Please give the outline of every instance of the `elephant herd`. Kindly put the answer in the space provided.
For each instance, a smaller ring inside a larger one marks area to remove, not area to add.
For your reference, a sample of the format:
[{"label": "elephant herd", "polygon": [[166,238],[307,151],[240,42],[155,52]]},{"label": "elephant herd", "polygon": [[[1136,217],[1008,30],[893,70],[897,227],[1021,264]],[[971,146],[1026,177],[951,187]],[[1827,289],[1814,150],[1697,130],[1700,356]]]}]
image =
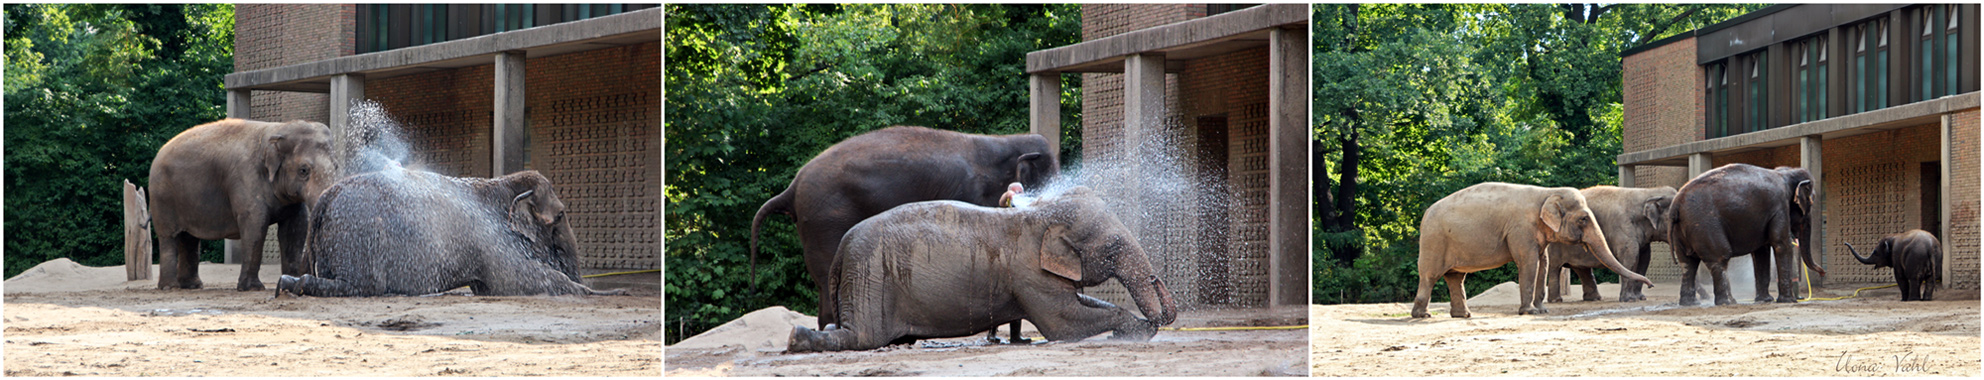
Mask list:
[{"label": "elephant herd", "polygon": [[[1419,283],[1411,316],[1425,319],[1434,281],[1444,279],[1452,296],[1450,315],[1459,318],[1469,317],[1463,285],[1467,274],[1517,263],[1520,314],[1547,314],[1544,301],[1561,302],[1567,278],[1560,273],[1566,267],[1579,276],[1584,288],[1583,300],[1600,300],[1590,268],[1605,267],[1621,275],[1620,302],[1645,301],[1641,286],[1653,287],[1643,274],[1649,266],[1651,242],[1665,242],[1672,248],[1674,260],[1683,268],[1679,305],[1698,305],[1697,275],[1705,265],[1712,280],[1715,305],[1735,304],[1725,272],[1732,257],[1753,255],[1757,302],[1796,303],[1800,263],[1821,275],[1826,272],[1812,259],[1811,246],[1796,244],[1809,239],[1814,189],[1810,173],[1801,168],[1766,169],[1746,164],[1731,164],[1699,174],[1681,187],[1633,188],[1598,186],[1581,190],[1489,182],[1467,187],[1434,203],[1425,212],[1420,227]],[[1864,264],[1893,268],[1905,301],[1928,300],[1938,280],[1941,253],[1935,237],[1918,229],[1880,239],[1870,257],[1852,254]],[[1768,293],[1774,278],[1778,295]]]},{"label": "elephant herd", "polygon": [[396,166],[370,169],[367,173],[343,173],[332,148],[335,137],[325,124],[302,121],[280,123],[228,119],[189,128],[162,145],[150,170],[150,208],[160,249],[159,289],[197,289],[203,286],[197,271],[199,240],[239,239],[245,255],[236,290],[265,290],[258,276],[266,228],[276,224],[282,259],[278,295],[356,296],[432,294],[466,286],[478,295],[625,294],[625,290],[599,291],[584,286],[578,273],[576,244],[562,204],[548,179],[532,170],[491,179],[459,178]]}]

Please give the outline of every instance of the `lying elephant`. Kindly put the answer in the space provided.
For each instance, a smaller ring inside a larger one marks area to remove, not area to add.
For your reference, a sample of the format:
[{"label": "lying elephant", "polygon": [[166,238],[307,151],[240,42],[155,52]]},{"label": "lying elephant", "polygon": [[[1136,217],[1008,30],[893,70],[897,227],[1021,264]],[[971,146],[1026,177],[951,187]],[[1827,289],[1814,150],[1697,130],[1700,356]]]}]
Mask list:
[{"label": "lying elephant", "polygon": [[[1610,186],[1595,186],[1580,190],[1603,232],[1615,258],[1624,266],[1637,273],[1644,273],[1650,267],[1651,251],[1650,242],[1667,242],[1667,221],[1665,216],[1677,189],[1665,186],[1654,188],[1625,188]],[[1567,267],[1582,281],[1583,300],[1592,301],[1603,299],[1597,292],[1592,269],[1603,267],[1603,263],[1580,244],[1551,243],[1547,254],[1548,262],[1544,267],[1548,276],[1548,302],[1563,302],[1562,295],[1567,292],[1568,281],[1561,268]],[[1626,282],[1620,286],[1619,302],[1627,302],[1646,300],[1639,282]]]},{"label": "lying elephant", "polygon": [[[1077,187],[1058,197],[1047,198],[1025,208],[986,208],[957,201],[935,201],[906,204],[857,224],[845,238],[830,275],[840,322],[821,331],[797,325],[790,337],[789,351],[796,352],[874,349],[905,339],[965,336],[1023,319],[1032,321],[1046,339],[1060,341],[1079,340],[1109,331],[1114,339],[1149,340],[1158,327],[1176,320],[1176,305],[1131,232],[1105,209],[1102,200],[1086,187]],[[1097,285],[1113,277],[1125,286],[1147,320],[1115,305],[1077,293],[1080,288]]]},{"label": "lying elephant", "polygon": [[1648,279],[1626,268],[1613,257],[1609,244],[1586,199],[1577,189],[1565,187],[1551,188],[1515,184],[1488,182],[1462,189],[1436,202],[1425,211],[1420,227],[1420,254],[1418,260],[1418,286],[1412,312],[1413,318],[1427,318],[1433,283],[1444,278],[1452,295],[1450,314],[1458,319],[1471,316],[1466,306],[1465,278],[1467,273],[1498,268],[1513,261],[1518,268],[1519,314],[1544,314],[1548,312],[1543,303],[1545,245],[1551,243],[1582,244],[1608,268],[1618,272],[1623,280],[1650,283]]},{"label": "lying elephant", "polygon": [[1845,244],[1857,260],[1864,264],[1872,265],[1876,268],[1887,267],[1892,268],[1904,301],[1932,301],[1933,290],[1940,282],[1941,276],[1938,265],[1942,260],[1939,241],[1931,234],[1919,229],[1915,229],[1880,239],[1870,256],[1860,256],[1850,243]]},{"label": "lying elephant", "polygon": [[282,271],[285,275],[302,274],[309,269],[300,255],[307,231],[308,208],[336,179],[331,147],[333,141],[329,128],[321,123],[298,121],[276,123],[237,119],[226,119],[189,128],[161,146],[150,168],[149,208],[159,249],[160,263],[158,282],[159,289],[196,289],[204,287],[197,270],[200,240],[238,239],[243,257],[236,289],[243,291],[266,289],[259,276],[264,241],[270,224],[278,225],[277,239],[281,250]]},{"label": "lying elephant", "polygon": [[476,295],[514,295],[625,294],[625,290],[597,291],[583,285],[578,270],[576,242],[559,199],[549,180],[534,170],[491,179],[449,177],[429,172],[396,168],[348,177],[326,190],[311,221],[306,255],[315,262],[315,273],[296,276],[282,275],[277,293],[319,296],[429,295],[468,285]]}]

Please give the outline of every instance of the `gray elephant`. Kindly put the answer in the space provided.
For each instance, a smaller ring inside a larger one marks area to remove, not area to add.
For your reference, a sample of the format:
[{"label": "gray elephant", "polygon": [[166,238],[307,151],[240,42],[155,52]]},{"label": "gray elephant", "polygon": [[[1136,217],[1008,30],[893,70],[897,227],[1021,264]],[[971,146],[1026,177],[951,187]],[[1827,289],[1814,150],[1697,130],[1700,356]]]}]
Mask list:
[{"label": "gray elephant", "polygon": [[[906,204],[862,222],[848,232],[830,275],[839,322],[820,331],[797,325],[791,335],[789,351],[796,352],[873,349],[904,340],[964,336],[1023,319],[1032,321],[1048,340],[1073,341],[1112,331],[1115,339],[1148,340],[1159,327],[1176,320],[1176,305],[1133,235],[1105,209],[1102,200],[1086,187],[1077,187],[1060,196],[1045,198],[1031,206],[1018,208],[987,208],[956,201],[935,201]],[[1147,320],[1122,308],[1078,293],[1079,289],[1099,284],[1113,277],[1124,285]]]},{"label": "gray elephant", "polygon": [[325,124],[301,121],[276,123],[237,119],[226,119],[189,128],[161,146],[151,166],[149,207],[159,248],[160,264],[158,283],[159,289],[197,289],[203,286],[198,274],[199,240],[239,239],[243,258],[236,289],[243,291],[266,289],[260,278],[261,254],[269,224],[277,224],[283,274],[302,274],[309,269],[301,257],[310,205],[335,181],[336,168],[332,158],[332,134]]},{"label": "gray elephant", "polygon": [[[1651,242],[1667,240],[1667,222],[1665,215],[1677,190],[1666,186],[1654,188],[1625,188],[1610,186],[1594,186],[1581,191],[1605,236],[1615,258],[1624,266],[1636,273],[1645,273],[1650,264]],[[1584,301],[1601,300],[1591,269],[1603,267],[1603,263],[1580,244],[1551,243],[1547,252],[1548,262],[1544,267],[1550,284],[1547,298],[1549,302],[1562,302],[1568,281],[1561,268],[1568,267],[1582,282]],[[1639,282],[1621,283],[1619,302],[1631,302],[1645,299]]]},{"label": "gray elephant", "polygon": [[565,208],[548,179],[532,170],[492,179],[458,178],[409,169],[388,169],[350,177],[329,188],[316,206],[319,211],[312,219],[307,255],[314,260],[316,272],[299,276],[283,275],[278,285],[278,293],[318,296],[422,295],[468,286],[477,295],[569,295],[624,294],[624,290],[597,291],[583,285],[578,270],[576,240],[565,218]]},{"label": "gray elephant", "polygon": [[1606,267],[1619,273],[1623,281],[1650,282],[1644,277],[1624,267],[1612,256],[1609,244],[1585,198],[1577,189],[1565,187],[1553,188],[1493,182],[1488,182],[1462,189],[1436,202],[1425,211],[1420,227],[1419,283],[1412,313],[1413,318],[1431,317],[1427,310],[1434,281],[1445,278],[1452,297],[1450,314],[1458,319],[1471,316],[1466,307],[1465,274],[1497,268],[1513,261],[1517,265],[1520,304],[1518,314],[1543,314],[1548,312],[1543,303],[1545,248],[1548,243],[1585,244]]},{"label": "gray elephant", "polygon": [[939,200],[955,200],[988,207],[994,207],[1011,182],[1037,189],[1058,174],[1057,150],[1042,136],[1031,134],[996,136],[971,134],[909,126],[894,126],[851,137],[825,150],[800,168],[788,188],[764,203],[754,217],[751,230],[751,260],[754,268],[760,226],[769,214],[793,215],[808,271],[814,281],[820,300],[820,327],[837,321],[829,301],[834,296],[827,283],[828,270],[846,232],[859,222],[905,203]]},{"label": "gray elephant", "polygon": [[1939,241],[1931,234],[1918,228],[1880,239],[1869,257],[1860,255],[1849,242],[1846,245],[1857,260],[1864,264],[1872,265],[1876,268],[1891,267],[1902,294],[1902,301],[1928,301],[1933,299],[1933,290],[1940,283],[1941,277],[1938,265],[1942,260]]},{"label": "gray elephant", "polygon": [[[1808,237],[1813,188],[1810,175],[1805,169],[1785,167],[1767,169],[1745,164],[1730,164],[1705,172],[1691,180],[1679,190],[1670,209],[1670,245],[1684,269],[1680,305],[1691,306],[1697,304],[1697,271],[1703,263],[1711,273],[1716,305],[1735,304],[1725,271],[1730,257],[1753,254],[1757,302],[1796,303],[1800,279],[1796,261],[1800,259],[1821,276],[1826,272],[1812,259],[1810,245],[1800,245],[1794,250],[1794,239],[1805,242]],[[1779,295],[1773,299],[1769,292],[1774,260]]]}]

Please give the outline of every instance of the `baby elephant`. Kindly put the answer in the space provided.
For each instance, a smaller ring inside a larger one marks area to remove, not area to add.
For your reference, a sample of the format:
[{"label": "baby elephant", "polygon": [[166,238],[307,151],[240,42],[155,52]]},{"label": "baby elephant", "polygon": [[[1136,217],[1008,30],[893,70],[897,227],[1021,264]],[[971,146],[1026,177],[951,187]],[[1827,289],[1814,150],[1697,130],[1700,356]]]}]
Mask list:
[{"label": "baby elephant", "polygon": [[[956,201],[930,201],[902,205],[857,224],[846,234],[828,277],[836,296],[822,313],[836,312],[840,321],[821,332],[797,325],[790,337],[789,352],[875,349],[904,340],[966,336],[1022,319],[1031,320],[1048,340],[1073,341],[1112,331],[1114,339],[1148,341],[1159,327],[1175,320],[1177,306],[1129,229],[1104,209],[1103,201],[1086,187],[1077,187],[1060,196],[1045,198],[1026,208],[987,208]],[[1078,293],[1078,289],[1100,284],[1111,277],[1123,283],[1147,320],[1122,308]]]},{"label": "baby elephant", "polygon": [[1850,243],[1846,244],[1850,251],[1861,263],[1872,265],[1876,268],[1886,267],[1892,268],[1904,301],[1927,301],[1932,299],[1933,289],[1940,281],[1940,273],[1938,264],[1942,259],[1939,242],[1932,234],[1919,229],[1915,229],[1880,239],[1870,257],[1861,257]]},{"label": "baby elephant", "polygon": [[561,202],[548,179],[532,170],[491,179],[449,177],[430,172],[393,168],[345,178],[326,190],[314,208],[305,255],[315,263],[315,272],[298,277],[283,275],[278,284],[278,292],[316,296],[429,295],[468,285],[476,295],[514,295],[625,294],[625,290],[599,291],[584,286],[578,272],[576,243]]}]

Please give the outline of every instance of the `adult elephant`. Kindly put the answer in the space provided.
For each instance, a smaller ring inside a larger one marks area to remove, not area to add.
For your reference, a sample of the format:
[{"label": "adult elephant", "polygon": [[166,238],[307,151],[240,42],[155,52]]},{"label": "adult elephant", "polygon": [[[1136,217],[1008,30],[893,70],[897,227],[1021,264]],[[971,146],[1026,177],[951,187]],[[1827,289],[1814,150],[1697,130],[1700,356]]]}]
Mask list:
[{"label": "adult elephant", "polygon": [[[1663,186],[1655,188],[1624,188],[1612,186],[1595,186],[1580,190],[1602,230],[1613,255],[1621,264],[1636,273],[1645,273],[1650,263],[1652,241],[1667,242],[1667,226],[1666,213],[1677,190],[1673,187]],[[1591,269],[1603,267],[1603,263],[1580,244],[1551,243],[1548,248],[1548,262],[1544,267],[1549,278],[1548,302],[1563,302],[1562,294],[1566,292],[1568,279],[1561,268],[1568,267],[1582,282],[1584,301],[1601,300]],[[1620,302],[1631,302],[1645,299],[1639,282],[1622,283],[1618,298]]]},{"label": "adult elephant", "polygon": [[[1177,312],[1173,299],[1129,229],[1104,208],[1102,200],[1086,187],[1075,187],[1063,195],[1045,199],[1025,208],[986,208],[954,200],[906,204],[862,222],[848,232],[829,277],[836,294],[822,314],[835,313],[839,323],[819,331],[796,325],[788,349],[795,352],[873,349],[903,340],[964,336],[1022,319],[1031,320],[1048,340],[1073,341],[1112,331],[1112,339],[1148,340],[1160,326],[1174,322]],[[1122,308],[1078,293],[1079,289],[1099,284],[1113,277],[1123,284],[1145,317],[1139,317]]]},{"label": "adult elephant", "polygon": [[[1670,212],[1671,234],[1669,242],[1684,270],[1680,298],[1681,306],[1697,305],[1697,270],[1705,263],[1711,273],[1716,305],[1735,304],[1725,271],[1730,257],[1753,254],[1757,302],[1792,303],[1798,301],[1795,292],[1799,278],[1796,258],[1822,276],[1825,272],[1812,258],[1809,245],[1799,245],[1793,250],[1794,241],[1808,241],[1813,188],[1809,172],[1802,168],[1780,167],[1772,170],[1745,164],[1730,164],[1703,173],[1683,186],[1675,197]],[[1769,293],[1773,261],[1779,264],[1775,268],[1778,296],[1774,298]]]},{"label": "adult elephant", "polygon": [[1845,244],[1857,260],[1864,264],[1872,265],[1876,268],[1888,267],[1892,269],[1904,301],[1932,301],[1934,287],[1939,284],[1941,275],[1937,264],[1943,260],[1939,242],[1931,233],[1917,229],[1882,238],[1876,245],[1870,256],[1861,256],[1850,243]]},{"label": "adult elephant", "polygon": [[160,252],[159,289],[197,289],[203,286],[197,272],[200,240],[239,239],[242,264],[236,289],[243,291],[266,289],[260,279],[261,254],[268,225],[277,224],[283,274],[301,274],[309,269],[301,257],[309,206],[336,180],[330,129],[323,124],[303,121],[276,123],[237,119],[226,119],[189,128],[162,145],[150,167],[150,210]]},{"label": "adult elephant", "polygon": [[584,286],[579,273],[576,240],[565,218],[565,208],[549,180],[536,171],[525,171],[491,179],[449,177],[425,171],[391,168],[342,179],[324,193],[310,224],[308,255],[315,263],[315,272],[298,276],[283,275],[278,285],[279,293],[319,296],[423,295],[468,286],[477,295],[552,295],[625,294],[621,291],[601,292]]},{"label": "adult elephant", "polygon": [[786,189],[763,204],[752,222],[750,258],[754,270],[760,226],[769,214],[793,215],[809,274],[814,280],[822,309],[819,322],[821,328],[838,318],[825,310],[833,295],[827,284],[828,270],[846,232],[859,222],[900,205],[921,201],[952,200],[988,207],[995,207],[1010,183],[1018,182],[1029,188],[1039,188],[1059,173],[1055,150],[1042,135],[1026,134],[999,136],[970,134],[910,126],[894,126],[851,137],[826,149],[803,166]]},{"label": "adult elephant", "polygon": [[1519,314],[1541,314],[1549,312],[1543,305],[1543,269],[1545,249],[1549,243],[1583,244],[1606,266],[1617,272],[1627,281],[1650,282],[1644,277],[1624,267],[1612,256],[1610,246],[1584,196],[1574,187],[1549,188],[1489,181],[1462,189],[1436,202],[1425,211],[1420,227],[1419,283],[1412,313],[1413,318],[1431,317],[1427,310],[1434,281],[1444,277],[1449,287],[1452,317],[1463,318],[1471,316],[1466,307],[1465,277],[1468,273],[1497,268],[1512,261],[1517,264],[1520,295]]}]

